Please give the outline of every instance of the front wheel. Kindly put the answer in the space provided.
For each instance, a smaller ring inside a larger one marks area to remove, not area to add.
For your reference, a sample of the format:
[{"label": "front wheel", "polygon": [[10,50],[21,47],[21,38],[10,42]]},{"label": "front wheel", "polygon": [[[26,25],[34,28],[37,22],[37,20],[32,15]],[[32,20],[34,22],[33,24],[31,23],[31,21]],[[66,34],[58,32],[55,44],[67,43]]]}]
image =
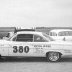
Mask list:
[{"label": "front wheel", "polygon": [[47,55],[47,61],[55,62],[60,60],[61,56],[61,54],[57,52],[49,52]]}]

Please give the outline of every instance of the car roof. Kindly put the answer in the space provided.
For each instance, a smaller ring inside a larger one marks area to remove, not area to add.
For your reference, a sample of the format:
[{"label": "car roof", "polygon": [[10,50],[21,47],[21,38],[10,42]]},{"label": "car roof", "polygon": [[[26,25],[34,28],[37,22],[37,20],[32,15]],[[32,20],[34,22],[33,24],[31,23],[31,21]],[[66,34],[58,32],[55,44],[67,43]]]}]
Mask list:
[{"label": "car roof", "polygon": [[72,31],[71,29],[56,29],[49,31],[52,32],[58,33],[64,31]]},{"label": "car roof", "polygon": [[27,31],[36,31],[33,29],[19,29],[14,32],[16,32]]}]

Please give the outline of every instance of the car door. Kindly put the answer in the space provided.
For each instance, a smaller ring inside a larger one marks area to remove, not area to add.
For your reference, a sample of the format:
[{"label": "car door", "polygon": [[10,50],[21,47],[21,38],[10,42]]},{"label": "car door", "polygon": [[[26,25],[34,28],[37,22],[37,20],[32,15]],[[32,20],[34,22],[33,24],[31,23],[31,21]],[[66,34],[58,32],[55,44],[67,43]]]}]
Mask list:
[{"label": "car door", "polygon": [[9,51],[9,56],[33,56],[33,45],[32,47],[31,43],[33,40],[33,35],[31,34],[20,34],[16,35],[16,36],[12,38],[12,43],[10,44]]},{"label": "car door", "polygon": [[44,47],[46,44],[44,43],[47,43],[48,46],[48,43],[42,36],[34,34],[34,42],[31,44],[34,46],[34,50],[33,55],[39,57],[43,57],[45,54],[45,52],[44,49],[45,51]]}]

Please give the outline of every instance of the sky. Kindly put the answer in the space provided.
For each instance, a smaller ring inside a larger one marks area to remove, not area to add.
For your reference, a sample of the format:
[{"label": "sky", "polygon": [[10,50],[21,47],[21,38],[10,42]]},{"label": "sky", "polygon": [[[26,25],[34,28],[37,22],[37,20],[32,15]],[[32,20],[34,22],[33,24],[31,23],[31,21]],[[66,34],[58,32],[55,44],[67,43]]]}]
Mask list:
[{"label": "sky", "polygon": [[13,26],[18,27],[26,27],[24,28],[31,27],[72,27],[72,0],[0,0],[0,27],[15,27]]}]

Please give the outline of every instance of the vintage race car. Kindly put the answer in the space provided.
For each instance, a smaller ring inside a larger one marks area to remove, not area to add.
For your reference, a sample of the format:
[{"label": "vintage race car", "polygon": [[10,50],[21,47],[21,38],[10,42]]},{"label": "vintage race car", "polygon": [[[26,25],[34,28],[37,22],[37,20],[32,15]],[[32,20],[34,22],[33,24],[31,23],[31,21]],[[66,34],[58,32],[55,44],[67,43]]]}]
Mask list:
[{"label": "vintage race car", "polygon": [[53,39],[44,33],[40,32],[32,31],[20,31],[22,32],[18,32],[13,35],[10,39],[6,40],[0,40],[0,57],[46,57],[47,59],[47,61],[51,61],[56,62],[54,61],[59,61],[61,57],[67,57],[72,56],[72,42],[62,41],[53,41]]}]

